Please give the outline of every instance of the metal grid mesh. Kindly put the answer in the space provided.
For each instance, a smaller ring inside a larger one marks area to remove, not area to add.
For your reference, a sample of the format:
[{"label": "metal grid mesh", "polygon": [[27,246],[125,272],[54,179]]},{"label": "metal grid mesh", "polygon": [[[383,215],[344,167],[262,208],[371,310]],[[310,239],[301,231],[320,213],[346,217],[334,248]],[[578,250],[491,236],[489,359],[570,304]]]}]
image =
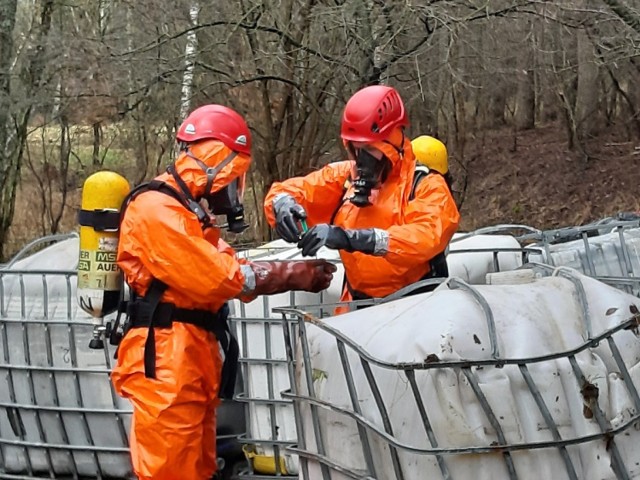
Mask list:
[{"label": "metal grid mesh", "polygon": [[[238,303],[238,310],[231,319],[240,345],[240,360],[243,382],[242,392],[237,393],[234,400],[245,404],[246,434],[239,437],[240,442],[245,445],[245,451],[250,460],[250,470],[238,477],[257,480],[271,477],[297,478],[297,458],[289,453],[285,454],[285,449],[297,443],[296,429],[291,400],[282,397],[281,392],[289,388],[289,364],[287,360],[283,329],[288,328],[279,315],[274,318],[271,314],[271,306],[269,297],[262,297],[259,301],[260,305],[252,305],[252,313],[248,313],[246,304]],[[314,295],[318,302],[318,313],[324,317],[332,312],[334,304],[323,304],[324,294]],[[300,293],[289,292],[287,304],[299,303]],[[312,295],[305,294],[307,302]]]},{"label": "metal grid mesh", "polygon": [[[61,474],[69,477],[126,478],[130,473],[126,436],[130,419],[130,405],[115,395],[108,380],[112,355],[109,349],[93,351],[85,348],[92,336],[91,320],[75,307],[75,271],[2,271],[0,277],[0,368],[6,388],[0,388],[0,477],[5,478],[58,478]],[[583,248],[574,249],[568,261],[571,266],[616,287],[638,295],[639,255],[632,229],[639,227],[639,221],[615,221],[606,226],[598,225],[541,232],[524,226],[501,226],[480,230],[471,234],[500,233],[522,228],[526,234],[519,236],[523,248],[457,250],[449,255],[491,253],[494,271],[501,271],[503,254],[517,255],[522,265],[532,260],[555,265],[567,263],[568,256],[558,253],[557,242],[569,240],[582,242]],[[271,316],[271,307],[267,302],[261,315],[248,315],[241,311],[235,321],[238,337],[244,337],[241,357],[245,386],[237,399],[246,405],[248,431],[251,432],[251,414],[268,415],[269,435],[252,436],[250,432],[241,439],[249,447],[259,446],[272,452],[276,476],[287,476],[280,466],[288,454],[297,455],[295,435],[283,436],[282,422],[297,421],[290,396],[280,394],[289,385],[271,381],[292,367],[282,351],[268,351],[269,345],[297,323],[285,323]],[[251,396],[247,372],[256,368],[261,368],[270,387],[266,396]],[[312,313],[324,308],[322,316],[329,314],[336,304],[322,304],[324,297],[317,304],[302,308]],[[252,356],[255,328],[261,331],[258,342],[266,348],[261,356]],[[618,236],[618,241],[598,242],[594,234],[605,234],[604,228]],[[292,295],[289,304],[300,308],[301,301]],[[270,478],[253,472],[244,478]],[[393,296],[398,297],[415,287],[409,288]],[[290,348],[286,343],[280,348]]]},{"label": "metal grid mesh", "polygon": [[[484,313],[491,344],[491,359],[476,361],[443,361],[428,358],[422,363],[393,364],[376,359],[339,331],[304,310],[279,308],[286,322],[293,323],[294,328],[284,329],[288,350],[292,390],[282,395],[294,401],[299,437],[298,445],[289,449],[300,457],[301,479],[317,479],[309,474],[310,460],[319,466],[322,480],[332,480],[338,472],[342,476],[337,478],[380,479],[380,462],[391,462],[395,480],[403,480],[406,475],[401,459],[411,455],[426,455],[435,457],[442,479],[451,479],[449,462],[461,455],[501,454],[508,479],[518,479],[518,471],[513,456],[517,451],[549,449],[556,450],[563,461],[565,474],[558,473],[559,478],[579,479],[574,457],[569,452],[570,447],[591,442],[604,442],[611,457],[611,470],[617,479],[632,479],[630,464],[624,462],[618,442],[626,440],[624,434],[631,428],[636,428],[640,419],[640,398],[615,341],[625,331],[638,329],[640,317],[637,312],[616,326],[596,336],[592,335],[586,303],[579,294],[585,313],[583,325],[585,342],[572,350],[531,358],[501,358],[491,311],[475,287],[450,279],[448,288],[462,288],[479,302]],[[464,375],[497,439],[491,444],[468,447],[440,447],[429,416],[429,407],[422,398],[416,376],[439,370]],[[483,392],[477,372],[485,368],[517,369],[553,439],[549,441],[512,443],[507,441],[501,421]],[[567,362],[588,408],[599,427],[599,433],[563,438],[539,387],[530,371],[549,362]],[[589,383],[576,357],[601,344],[606,344],[619,372],[633,406],[634,413],[614,427],[607,418],[597,401],[597,387]],[[352,408],[341,407],[319,398],[315,391],[315,373],[311,360],[307,332],[308,323],[320,329],[334,338]],[[417,412],[430,448],[407,444],[401,441],[395,433],[402,425],[394,425],[389,414],[390,403],[384,399],[374,373],[376,369],[399,372],[410,386]],[[355,422],[366,468],[357,470],[339,464],[326,453],[325,427],[321,411],[329,411],[347,421]],[[368,388],[367,395],[372,396],[378,409],[379,421],[374,422],[364,416],[360,409],[361,396],[352,374],[355,367],[363,370]],[[379,451],[373,450],[370,443],[375,436],[387,446],[388,458],[378,459]],[[304,407],[312,420],[305,425],[299,417]],[[578,282],[570,273],[560,271],[563,275]],[[300,350],[297,358],[293,346],[297,343]],[[314,445],[306,445],[311,437]],[[296,387],[296,370],[299,383]]]},{"label": "metal grid mesh", "polygon": [[[476,235],[511,234],[520,242],[520,247],[480,248],[457,248],[449,252],[449,257],[461,255],[490,257],[488,271],[495,272],[531,264],[533,260],[540,263],[541,268],[549,270],[545,263],[556,265],[564,259],[556,252],[558,243],[572,241],[574,250],[571,266],[606,283],[634,294],[640,293],[636,276],[640,276],[640,271],[631,267],[640,256],[628,243],[629,232],[640,226],[640,220],[627,221],[614,221],[605,226],[599,225],[544,231],[521,225],[501,225],[481,229],[459,237],[457,242]],[[258,398],[249,394],[248,371],[257,367],[263,368],[267,379],[273,378],[275,371],[282,371],[286,361],[283,357],[281,348],[277,357],[265,346],[260,358],[251,355],[250,348],[256,342],[263,344],[267,338],[274,339],[274,335],[289,332],[285,338],[292,339],[291,328],[295,328],[295,321],[275,318],[268,300],[264,300],[262,313],[248,316],[242,307],[234,319],[243,347],[240,354],[244,377],[244,392],[238,395],[237,400],[246,403],[247,435],[241,439],[250,448],[258,447],[273,457],[274,476],[288,476],[285,459],[293,452],[294,474],[298,471],[297,456],[299,449],[295,447],[298,436],[283,437],[280,432],[284,417],[295,418],[297,425],[299,415],[295,413],[290,394],[282,394],[285,389],[280,378],[280,388],[270,388],[267,397]],[[330,315],[334,307],[345,305],[351,309],[384,301],[392,301],[428,284],[441,283],[444,279],[431,279],[407,287],[382,300],[341,303],[321,303],[304,306],[291,294],[290,307],[321,317]],[[602,245],[592,245],[594,235],[614,230],[620,242],[608,244],[611,251],[605,252]],[[251,415],[265,415],[271,430],[265,435],[250,435],[255,429]],[[620,275],[610,275],[611,269],[603,270],[605,255],[611,259],[612,253],[616,256],[614,262],[624,267],[619,270]],[[264,331],[256,338],[248,333],[247,326],[252,325]],[[240,477],[255,480],[268,477],[254,471]],[[454,288],[465,288],[464,282],[457,283],[454,279],[449,285]],[[583,250],[575,246],[575,240],[583,241]],[[296,367],[289,356],[289,373]],[[494,354],[498,355],[497,344],[494,340]],[[309,458],[314,454],[308,451],[304,454]],[[485,305],[485,310],[490,317],[490,309]],[[483,300],[480,295],[476,300],[482,304]],[[600,267],[590,269],[588,265]],[[472,296],[474,289],[468,289]],[[364,436],[363,445],[368,441]],[[255,408],[259,404],[265,408]],[[290,348],[286,341],[285,347]]]},{"label": "metal grid mesh", "polygon": [[0,278],[0,381],[3,385],[0,389],[0,477],[7,478],[39,479],[44,478],[133,478],[130,465],[127,436],[131,406],[115,394],[108,377],[113,353],[107,341],[104,350],[90,350],[88,346],[93,330],[91,319],[78,308],[75,295],[76,271],[39,271],[1,270]]}]

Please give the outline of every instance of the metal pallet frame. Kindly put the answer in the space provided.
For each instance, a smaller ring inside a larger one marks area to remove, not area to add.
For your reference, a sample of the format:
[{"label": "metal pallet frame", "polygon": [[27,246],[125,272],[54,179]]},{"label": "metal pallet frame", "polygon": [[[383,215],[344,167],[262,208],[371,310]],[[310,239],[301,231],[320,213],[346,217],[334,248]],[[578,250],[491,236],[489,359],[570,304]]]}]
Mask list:
[{"label": "metal pallet frame", "polygon": [[[553,272],[574,282],[583,307],[583,333],[587,340],[581,345],[571,350],[532,358],[501,358],[491,309],[478,290],[456,279],[447,279],[447,286],[452,289],[462,289],[474,298],[483,309],[491,346],[492,360],[468,360],[445,362],[428,359],[421,363],[392,364],[375,358],[337,330],[305,311],[293,308],[278,308],[285,322],[294,322],[295,328],[284,329],[288,349],[291,390],[282,396],[293,401],[299,440],[299,444],[288,449],[299,456],[301,477],[306,480],[316,480],[309,477],[309,460],[320,464],[323,480],[331,480],[333,471],[354,479],[380,479],[377,474],[369,437],[374,435],[386,441],[395,474],[394,480],[403,480],[405,476],[399,458],[399,451],[435,456],[443,479],[451,479],[446,457],[451,455],[493,453],[501,453],[510,480],[518,479],[518,475],[511,455],[513,451],[556,448],[563,460],[568,478],[578,480],[575,467],[567,451],[568,446],[597,441],[605,442],[612,457],[611,467],[617,479],[629,479],[629,472],[616,445],[616,436],[637,424],[640,419],[640,397],[619,352],[614,336],[618,331],[638,329],[640,322],[640,315],[636,312],[625,321],[597,336],[593,336],[584,294],[579,281],[570,270],[559,269]],[[415,379],[416,371],[450,369],[464,374],[498,439],[496,444],[459,448],[440,448]],[[486,367],[502,368],[507,365],[517,366],[546,424],[553,436],[554,441],[511,444],[507,443],[499,421],[483,393],[474,369]],[[529,365],[563,358],[567,360],[600,429],[600,433],[574,438],[562,438],[537,386],[529,372]],[[594,386],[589,384],[576,359],[577,354],[606,342],[619,369],[635,409],[635,415],[616,428],[612,428],[598,404],[597,396],[588,394]],[[404,375],[411,388],[425,433],[432,448],[421,448],[403,443],[396,438],[386,405],[371,369],[372,366],[396,371]],[[314,325],[335,338],[351,402],[352,409],[342,408],[317,398],[314,391],[314,381],[306,330],[307,324]],[[338,464],[326,456],[325,443],[320,425],[319,409],[327,409],[356,422],[366,464],[366,471],[355,471]],[[361,414],[352,368],[362,368],[382,420],[382,426],[374,424]],[[305,431],[300,415],[302,405],[309,405],[317,451],[311,450],[305,445]],[[308,395],[296,391],[295,371],[296,361],[293,345],[296,340],[301,345],[304,368],[300,381],[305,384]],[[347,350],[355,351],[359,360],[359,366],[351,365],[347,356]]]},{"label": "metal pallet frame", "polygon": [[[96,479],[110,478],[105,475],[102,456],[106,454],[120,457],[124,465],[130,464],[125,417],[131,413],[118,406],[116,393],[110,385],[109,376],[113,354],[106,341],[104,351],[104,367],[91,368],[79,366],[76,337],[91,338],[92,323],[74,320],[72,306],[75,302],[72,293],[72,278],[76,275],[75,271],[43,271],[0,270],[0,338],[3,354],[0,360],[0,369],[7,381],[9,402],[0,403],[0,413],[8,418],[12,432],[0,432],[0,478],[31,479],[56,478],[56,471],[76,480],[85,475],[78,470],[78,456],[83,455],[92,460]],[[87,403],[83,393],[81,378],[102,377],[110,386],[112,408],[96,408]],[[103,417],[115,418],[121,441],[121,446],[106,446],[97,444],[94,439],[89,417],[94,420]],[[66,285],[66,302],[63,314],[56,312],[53,316],[49,311],[49,292],[47,280],[52,278],[64,278]],[[62,328],[67,330],[69,367],[55,365],[52,347],[52,330]],[[35,307],[28,305],[25,293],[25,280],[39,277],[42,281],[42,311],[33,312]],[[44,335],[46,348],[46,365],[39,365],[32,362],[30,350],[30,336],[37,333]],[[25,475],[7,471],[5,455],[11,448],[20,450],[26,469]],[[68,415],[76,415],[80,418],[84,440],[81,444],[72,444],[64,418]],[[47,377],[53,405],[44,407],[36,403],[36,375],[41,383],[43,376]],[[18,282],[20,293],[20,306],[18,311],[9,310],[5,282],[11,279]],[[62,436],[63,443],[54,443],[47,438],[43,417],[55,418]],[[10,352],[9,330],[15,331],[16,326],[21,332],[23,358],[13,358]],[[75,405],[61,402],[61,381],[66,377],[71,377],[74,389]],[[16,380],[21,375],[27,379],[30,402],[19,402],[16,390]],[[23,415],[33,415],[38,433],[38,441],[29,440],[22,419]],[[71,472],[60,472],[53,459],[63,453],[71,466]],[[35,468],[33,454],[44,452],[47,471]]]}]

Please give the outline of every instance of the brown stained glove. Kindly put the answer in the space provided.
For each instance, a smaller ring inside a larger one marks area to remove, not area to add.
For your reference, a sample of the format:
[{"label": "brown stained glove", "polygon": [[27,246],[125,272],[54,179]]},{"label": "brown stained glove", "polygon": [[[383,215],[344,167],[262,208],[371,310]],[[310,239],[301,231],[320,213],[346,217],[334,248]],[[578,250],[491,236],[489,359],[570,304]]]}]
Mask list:
[{"label": "brown stained glove", "polygon": [[252,293],[259,295],[267,295],[286,292],[292,290],[302,290],[316,293],[328,288],[337,269],[333,264],[321,259],[316,260],[280,261],[259,261],[248,263],[255,275],[255,288]]}]

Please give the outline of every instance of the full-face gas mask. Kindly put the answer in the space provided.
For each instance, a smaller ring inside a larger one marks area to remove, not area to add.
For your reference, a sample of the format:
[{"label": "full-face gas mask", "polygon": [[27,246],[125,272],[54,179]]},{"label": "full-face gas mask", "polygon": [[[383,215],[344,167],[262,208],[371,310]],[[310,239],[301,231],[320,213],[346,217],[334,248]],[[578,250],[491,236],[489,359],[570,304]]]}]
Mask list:
[{"label": "full-face gas mask", "polygon": [[244,210],[242,202],[244,190],[244,176],[235,179],[229,184],[223,188],[211,194],[204,196],[208,203],[212,213],[216,215],[226,215],[227,221],[227,229],[234,233],[241,233],[249,226],[245,223],[244,214]]},{"label": "full-face gas mask", "polygon": [[355,149],[352,144],[348,144],[348,149],[351,155],[355,160],[352,172],[352,183],[354,186],[354,194],[349,200],[358,207],[363,207],[371,205],[370,197],[373,189],[379,187],[380,184],[385,181],[391,167],[391,163],[388,158],[384,155],[379,159],[364,148]]}]

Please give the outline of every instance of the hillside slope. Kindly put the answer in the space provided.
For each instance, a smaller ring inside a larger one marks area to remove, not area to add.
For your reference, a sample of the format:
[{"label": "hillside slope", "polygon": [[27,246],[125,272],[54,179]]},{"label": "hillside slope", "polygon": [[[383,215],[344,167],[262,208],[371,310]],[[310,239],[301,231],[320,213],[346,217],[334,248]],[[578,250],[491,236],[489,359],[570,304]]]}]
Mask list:
[{"label": "hillside slope", "polygon": [[[583,224],[623,211],[640,211],[640,140],[630,140],[622,131],[612,129],[591,140],[588,146],[589,159],[585,161],[584,156],[568,150],[565,132],[557,125],[551,125],[518,133],[515,152],[513,131],[508,129],[487,132],[467,144],[465,157],[467,164],[468,180],[466,192],[457,194],[462,203],[462,229],[467,230],[500,223],[524,223],[541,229]],[[462,165],[452,157],[452,171],[458,177],[453,188],[460,191],[464,169]]]}]

